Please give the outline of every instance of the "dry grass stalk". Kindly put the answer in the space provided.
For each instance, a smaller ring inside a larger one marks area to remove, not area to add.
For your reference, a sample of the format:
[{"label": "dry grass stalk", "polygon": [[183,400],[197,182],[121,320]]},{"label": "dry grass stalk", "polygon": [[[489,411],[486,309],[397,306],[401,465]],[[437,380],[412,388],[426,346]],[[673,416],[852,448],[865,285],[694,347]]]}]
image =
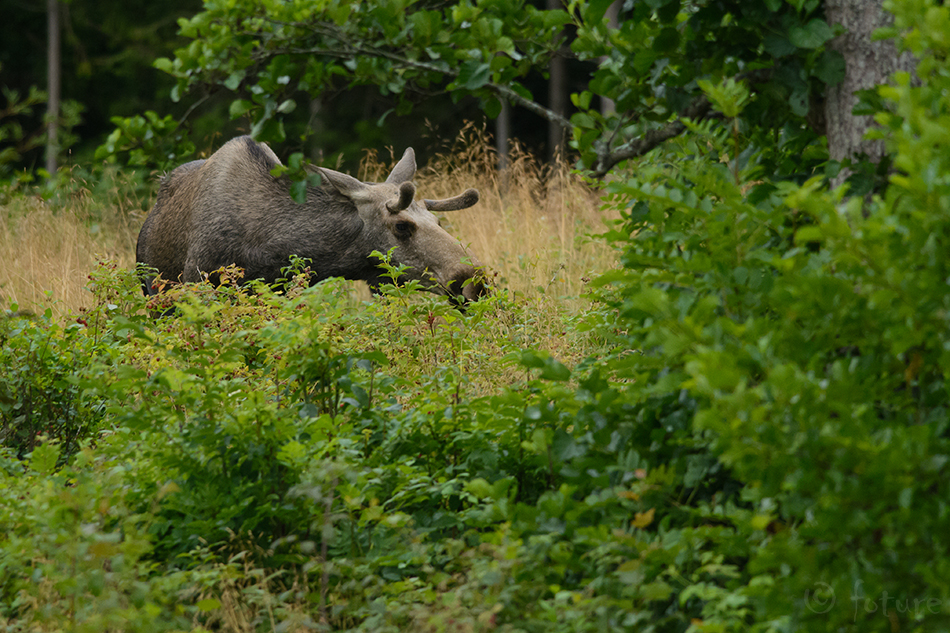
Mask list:
[{"label": "dry grass stalk", "polygon": [[[588,277],[615,265],[615,252],[601,240],[588,240],[588,235],[603,232],[605,216],[598,195],[563,163],[553,167],[544,165],[518,146],[512,150],[507,171],[499,174],[493,144],[484,132],[469,126],[451,148],[416,173],[420,194],[428,198],[450,197],[469,187],[478,187],[482,198],[476,207],[443,215],[445,224],[495,276],[494,285],[520,298],[577,301]],[[55,205],[32,196],[13,197],[0,211],[0,309],[15,303],[22,309],[41,311],[49,307],[59,315],[74,314],[91,305],[92,297],[86,289],[88,275],[99,259],[110,258],[123,267],[133,267],[136,235],[147,210],[154,202],[154,192],[147,198],[136,195],[128,184],[114,184],[103,193],[92,193],[93,187],[84,182],[73,181],[67,199]],[[369,181],[382,181],[393,163],[368,152],[358,176]],[[355,295],[369,297],[362,284],[354,284]]]},{"label": "dry grass stalk", "polygon": [[122,266],[134,267],[134,225],[125,214],[107,212],[108,218],[96,221],[89,201],[81,201],[59,210],[40,198],[31,197],[18,199],[0,208],[0,257],[4,263],[0,267],[0,307],[9,308],[11,303],[17,303],[20,309],[42,311],[51,307],[56,314],[75,313],[91,304],[92,298],[86,287],[89,275],[99,260],[108,258],[117,261]]},{"label": "dry grass stalk", "polygon": [[[577,298],[583,293],[585,279],[616,265],[616,253],[602,240],[588,238],[606,230],[605,221],[615,219],[617,213],[603,211],[599,193],[583,182],[564,161],[552,166],[543,164],[517,144],[511,150],[508,167],[503,173],[496,170],[497,158],[492,140],[483,131],[469,125],[450,148],[418,172],[415,177],[421,195],[433,199],[455,195],[467,188],[474,187],[480,191],[480,202],[474,208],[443,214],[443,225],[455,235],[490,269],[498,273],[501,288],[529,297],[537,295],[539,291],[559,297]],[[394,161],[383,162],[369,153],[361,165],[359,177],[369,181],[382,180]]]}]

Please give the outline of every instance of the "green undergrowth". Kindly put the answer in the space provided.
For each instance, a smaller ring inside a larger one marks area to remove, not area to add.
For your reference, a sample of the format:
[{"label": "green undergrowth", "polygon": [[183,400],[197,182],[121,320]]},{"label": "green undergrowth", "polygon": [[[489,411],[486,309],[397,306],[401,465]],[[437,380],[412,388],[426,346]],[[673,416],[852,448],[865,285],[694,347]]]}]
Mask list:
[{"label": "green undergrowth", "polygon": [[[372,627],[381,597],[423,571],[445,584],[453,575],[434,569],[455,550],[476,551],[480,533],[499,521],[490,504],[535,501],[556,483],[553,429],[549,390],[567,394],[579,384],[569,368],[605,349],[606,339],[577,326],[584,318],[540,297],[524,302],[499,291],[461,311],[443,298],[392,286],[370,301],[356,301],[347,281],[331,280],[308,288],[302,264],[283,288],[233,285],[240,271],[221,271],[225,283],[169,287],[161,296],[145,301],[135,274],[105,261],[91,276],[95,308],[63,321],[10,308],[0,322],[4,385],[0,398],[6,476],[0,521],[7,535],[0,548],[4,618],[41,627],[71,626],[88,631],[120,621],[133,630],[160,614],[171,631],[230,617],[220,594],[238,595],[246,610],[250,594],[272,586],[290,601],[282,609],[340,625]],[[417,616],[397,609],[385,619],[395,626]],[[285,593],[298,584],[311,589]],[[55,550],[67,540],[74,549]]]},{"label": "green undergrowth", "polygon": [[748,89],[735,81],[703,87],[723,116],[687,126],[689,131],[605,186],[606,202],[623,212],[609,238],[622,249],[621,266],[591,283],[587,307],[574,313],[552,298],[496,292],[460,311],[445,299],[395,287],[368,301],[357,301],[340,280],[307,287],[299,261],[281,290],[233,285],[237,271],[223,271],[224,285],[174,286],[146,305],[133,273],[106,263],[92,275],[95,308],[65,321],[9,309],[0,320],[0,622],[7,631],[297,631],[714,632],[859,631],[931,633],[950,630],[950,352],[950,113],[946,6],[921,11],[896,4],[896,27],[914,34],[904,42],[919,61],[917,82],[902,74],[880,91],[879,130],[896,167],[885,187],[866,198],[827,188],[820,174],[794,182],[769,175],[774,152],[798,153],[799,147],[758,148],[741,134]]},{"label": "green undergrowth", "polygon": [[[696,495],[709,500],[698,474],[717,468],[688,438],[688,417],[676,413],[677,403],[659,402],[684,435],[670,447],[656,444],[657,416],[644,427],[601,361],[627,352],[609,340],[619,333],[598,310],[572,315],[539,297],[520,304],[500,291],[459,311],[444,299],[393,286],[369,302],[355,301],[346,283],[335,279],[308,288],[301,273],[277,291],[262,285],[235,287],[236,271],[223,271],[224,285],[176,286],[146,303],[134,274],[106,262],[92,276],[96,307],[64,326],[50,316],[8,312],[1,324],[5,370],[3,487],[0,602],[10,630],[190,630],[203,627],[236,630],[326,626],[342,630],[491,630],[507,619],[537,630],[572,621],[582,629],[643,621],[678,591],[663,571],[677,551],[699,577],[727,578],[736,573],[713,548],[736,539],[733,529],[705,524],[694,508],[675,506]],[[678,534],[685,540],[657,549],[644,570],[630,565],[658,536],[643,532],[663,516],[667,525],[694,526]]]}]

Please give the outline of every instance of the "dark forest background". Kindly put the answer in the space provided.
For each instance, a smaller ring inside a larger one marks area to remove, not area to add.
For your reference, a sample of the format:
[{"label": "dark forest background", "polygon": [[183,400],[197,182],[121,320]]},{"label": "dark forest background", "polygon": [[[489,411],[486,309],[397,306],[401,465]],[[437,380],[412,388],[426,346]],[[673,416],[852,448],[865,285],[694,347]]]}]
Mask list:
[{"label": "dark forest background", "polygon": [[[200,152],[209,152],[234,135],[248,132],[251,126],[241,119],[232,121],[227,113],[233,94],[188,95],[176,102],[172,97],[176,79],[152,66],[155,59],[174,56],[174,51],[190,43],[178,34],[178,18],[194,16],[202,7],[200,0],[170,0],[160,3],[137,0],[59,0],[60,15],[61,137],[60,164],[90,164],[97,148],[114,128],[113,117],[127,117],[150,110],[184,121]],[[412,95],[414,105],[412,117],[395,114],[396,98],[375,86],[353,86],[331,91],[287,119],[287,147],[278,148],[278,154],[302,150],[315,160],[324,160],[354,169],[365,150],[401,149],[412,144],[423,163],[432,152],[451,144],[464,124],[475,122],[495,134],[497,121],[487,118],[474,97],[447,94],[443,91]],[[46,99],[25,110],[15,111],[14,102],[25,102],[32,88],[48,96],[48,6],[42,0],[2,0],[0,14],[0,77],[4,106],[0,113],[0,125],[15,126],[21,138],[9,133],[0,141],[19,150],[6,161],[7,171],[31,173],[44,166]],[[569,94],[583,90],[591,74],[590,64],[572,59],[565,47],[565,54],[555,61],[563,68],[552,86],[549,73],[536,72],[524,82],[538,103],[558,112],[570,108]],[[559,141],[543,118],[520,108],[505,108],[510,137],[540,156],[553,157]]]}]

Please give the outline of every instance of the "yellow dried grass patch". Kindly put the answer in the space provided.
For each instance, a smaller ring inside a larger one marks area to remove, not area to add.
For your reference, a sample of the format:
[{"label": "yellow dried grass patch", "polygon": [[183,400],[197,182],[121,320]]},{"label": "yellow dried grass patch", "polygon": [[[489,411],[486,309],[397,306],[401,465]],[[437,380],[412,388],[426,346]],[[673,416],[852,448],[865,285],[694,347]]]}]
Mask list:
[{"label": "yellow dried grass patch", "polygon": [[[550,167],[517,146],[512,149],[508,170],[499,174],[493,144],[483,131],[469,126],[447,151],[416,172],[420,195],[429,198],[451,197],[472,186],[480,191],[480,201],[474,208],[443,214],[443,224],[490,270],[495,288],[529,300],[560,300],[577,305],[587,279],[615,265],[616,253],[602,240],[588,238],[605,230],[605,222],[617,214],[603,211],[598,193],[570,171],[566,162]],[[154,203],[155,186],[150,194],[132,193],[130,185],[97,186],[73,180],[67,197],[52,204],[37,196],[14,196],[0,208],[0,309],[17,302],[20,309],[41,311],[50,306],[57,315],[76,313],[92,304],[92,296],[86,289],[89,274],[99,260],[109,258],[122,267],[134,267],[135,238],[148,210]],[[367,152],[357,176],[368,181],[382,181],[394,162]],[[362,284],[354,283],[354,295],[365,299],[369,295]]]},{"label": "yellow dried grass patch", "polygon": [[[616,211],[603,211],[599,193],[572,172],[566,161],[553,166],[542,163],[516,144],[511,150],[508,167],[503,173],[496,170],[497,156],[490,138],[481,130],[468,126],[450,149],[418,171],[415,178],[421,196],[434,199],[451,197],[472,186],[480,191],[480,202],[473,208],[443,214],[443,225],[492,271],[498,273],[497,285],[511,292],[531,296],[541,293],[573,300],[581,295],[587,279],[616,265],[616,253],[604,240],[590,238],[605,231],[608,222],[617,218]],[[369,153],[361,165],[359,177],[368,181],[383,181],[394,161],[383,161]]]},{"label": "yellow dried grass patch", "polygon": [[123,216],[106,212],[108,220],[94,220],[90,213],[89,202],[81,202],[59,209],[38,197],[16,198],[0,208],[0,304],[5,309],[15,302],[23,310],[41,311],[49,307],[57,313],[76,312],[91,305],[92,297],[86,289],[89,274],[100,259],[108,258],[128,267],[134,266],[134,226]]}]

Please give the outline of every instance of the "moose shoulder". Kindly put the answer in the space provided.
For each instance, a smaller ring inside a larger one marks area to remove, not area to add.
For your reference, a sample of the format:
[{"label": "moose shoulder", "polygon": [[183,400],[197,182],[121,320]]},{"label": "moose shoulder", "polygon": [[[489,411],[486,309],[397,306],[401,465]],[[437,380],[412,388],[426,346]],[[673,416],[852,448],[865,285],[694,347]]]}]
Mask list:
[{"label": "moose shoulder", "polygon": [[[162,180],[155,206],[145,220],[137,241],[137,261],[155,270],[166,280],[199,281],[203,274],[233,264],[245,269],[245,279],[260,279],[273,284],[294,255],[311,260],[312,282],[335,276],[366,281],[373,289],[381,283],[379,262],[370,255],[374,251],[385,253],[394,248],[391,264],[406,266],[405,279],[418,279],[427,290],[465,300],[475,299],[486,291],[475,261],[440,225],[432,211],[449,211],[472,207],[478,200],[478,192],[472,188],[450,199],[415,201],[416,186],[411,182],[416,170],[413,149],[407,149],[384,183],[366,183],[340,172],[320,167],[313,168],[321,177],[321,187],[307,186],[305,203],[298,204],[290,197],[290,180],[270,173],[281,162],[268,146],[243,135],[228,142],[206,160],[191,161],[175,169]],[[146,294],[156,293],[151,275],[142,280]]]}]

